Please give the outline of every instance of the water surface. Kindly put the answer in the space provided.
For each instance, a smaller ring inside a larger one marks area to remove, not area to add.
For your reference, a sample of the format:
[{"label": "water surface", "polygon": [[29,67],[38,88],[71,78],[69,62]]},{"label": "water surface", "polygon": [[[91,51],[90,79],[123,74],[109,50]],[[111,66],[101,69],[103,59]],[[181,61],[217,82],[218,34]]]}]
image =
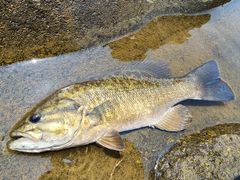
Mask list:
[{"label": "water surface", "polygon": [[[130,143],[129,147],[133,147],[131,155],[127,154],[120,154],[116,160],[111,160],[113,165],[121,161],[122,157],[131,157],[136,152],[140,152],[143,160],[139,162],[139,153],[132,160],[134,163],[128,165],[132,167],[132,172],[142,169],[141,162],[143,166],[146,177],[158,155],[168,150],[169,146],[177,140],[185,136],[199,131],[207,127],[227,123],[238,123],[240,115],[240,102],[239,97],[240,93],[240,80],[238,77],[240,73],[240,10],[240,1],[234,1],[221,7],[198,14],[191,15],[195,20],[201,17],[206,17],[202,21],[187,28],[180,27],[169,35],[167,28],[171,29],[178,24],[174,23],[162,23],[162,18],[155,20],[156,27],[162,27],[162,32],[158,28],[152,27],[146,31],[140,31],[117,41],[83,51],[45,59],[31,60],[24,62],[2,67],[0,69],[0,140],[0,179],[35,179],[42,178],[45,173],[56,172],[55,180],[60,177],[58,172],[65,173],[72,175],[76,165],[71,161],[84,162],[88,160],[92,162],[92,158],[97,158],[106,159],[105,163],[85,163],[80,173],[94,173],[93,167],[99,166],[103,167],[102,173],[108,172],[110,177],[111,170],[107,170],[110,160],[107,159],[113,153],[97,153],[93,156],[90,152],[88,156],[81,156],[81,152],[85,152],[86,147],[80,148],[74,148],[63,151],[33,155],[9,152],[6,148],[6,144],[9,139],[8,132],[18,119],[22,116],[34,105],[49,94],[62,87],[70,84],[86,80],[97,72],[102,72],[120,67],[125,63],[118,57],[126,57],[127,61],[137,59],[136,56],[132,56],[131,51],[135,52],[135,50],[141,54],[141,59],[152,59],[161,60],[169,63],[172,70],[173,76],[182,76],[200,65],[214,58],[218,63],[220,68],[222,79],[228,83],[235,93],[235,100],[231,102],[221,103],[210,102],[190,101],[182,102],[188,107],[193,118],[193,122],[185,131],[177,133],[170,133],[162,131],[156,129],[146,128],[125,134],[124,136]],[[123,40],[126,47],[130,53],[126,56],[123,51],[117,52],[123,48],[112,48],[111,44],[117,47],[120,40]],[[57,164],[65,166],[66,171],[53,171]],[[156,40],[144,42],[144,39],[149,39],[149,33],[157,35],[152,37]],[[105,152],[103,148],[92,148],[96,145],[87,146],[97,151]],[[169,22],[174,22],[175,19],[181,16],[164,17],[169,18]],[[185,16],[190,21],[184,21],[181,25],[192,23],[190,16]],[[158,37],[159,38],[166,41],[153,45]],[[55,157],[62,157],[62,160],[51,161]],[[131,40],[135,40],[135,46],[131,44]],[[123,166],[128,172],[128,166]],[[119,56],[114,56],[115,51]],[[106,166],[106,172],[103,171]],[[147,29],[148,25],[143,28]]]}]

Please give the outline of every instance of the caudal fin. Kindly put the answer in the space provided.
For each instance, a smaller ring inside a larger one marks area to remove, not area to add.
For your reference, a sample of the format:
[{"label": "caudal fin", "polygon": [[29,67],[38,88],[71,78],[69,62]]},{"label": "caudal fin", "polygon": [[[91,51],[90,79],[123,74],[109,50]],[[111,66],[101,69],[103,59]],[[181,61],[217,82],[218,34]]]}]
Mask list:
[{"label": "caudal fin", "polygon": [[197,99],[212,101],[229,101],[234,99],[234,95],[232,91],[228,85],[220,79],[220,75],[217,63],[213,60],[202,65],[188,74],[186,76],[192,79],[193,78],[201,92],[200,94],[202,94]]}]

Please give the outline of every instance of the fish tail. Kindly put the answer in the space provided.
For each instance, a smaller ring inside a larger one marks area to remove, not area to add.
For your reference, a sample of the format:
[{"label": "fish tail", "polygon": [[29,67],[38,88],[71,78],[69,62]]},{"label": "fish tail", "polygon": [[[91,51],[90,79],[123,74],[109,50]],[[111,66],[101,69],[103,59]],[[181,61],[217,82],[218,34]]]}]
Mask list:
[{"label": "fish tail", "polygon": [[229,101],[234,99],[234,95],[232,91],[228,85],[220,79],[220,74],[219,69],[217,63],[213,60],[202,65],[194,70],[188,74],[187,73],[187,77],[193,79],[197,86],[197,89],[200,90],[200,97],[195,98],[198,99],[212,101],[223,101],[221,102]]}]

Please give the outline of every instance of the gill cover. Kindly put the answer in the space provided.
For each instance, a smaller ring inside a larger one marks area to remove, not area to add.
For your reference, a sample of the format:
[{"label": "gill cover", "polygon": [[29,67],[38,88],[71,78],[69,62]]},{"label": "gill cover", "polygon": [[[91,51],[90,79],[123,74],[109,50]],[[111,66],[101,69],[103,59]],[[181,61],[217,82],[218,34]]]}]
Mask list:
[{"label": "gill cover", "polygon": [[27,152],[38,152],[61,149],[67,144],[71,144],[71,142],[74,138],[75,134],[79,131],[81,125],[83,114],[84,108],[77,103],[73,100],[68,98],[62,98],[56,97],[56,94],[55,94],[45,99],[33,108],[20,119],[16,124],[10,131],[10,136],[13,138],[8,144],[9,149],[18,151]]}]

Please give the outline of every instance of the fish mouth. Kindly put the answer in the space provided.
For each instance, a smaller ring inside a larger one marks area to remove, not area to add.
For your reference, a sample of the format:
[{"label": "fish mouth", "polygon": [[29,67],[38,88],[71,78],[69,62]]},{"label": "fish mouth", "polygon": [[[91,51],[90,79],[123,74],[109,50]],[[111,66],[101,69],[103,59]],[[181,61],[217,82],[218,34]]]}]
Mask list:
[{"label": "fish mouth", "polygon": [[28,132],[24,132],[14,131],[9,134],[11,139],[7,144],[7,145],[10,150],[24,152],[30,152],[28,153],[34,152],[38,152],[38,150],[34,150],[41,139],[42,137],[42,132],[41,134],[37,132],[38,133]]},{"label": "fish mouth", "polygon": [[29,131],[26,132],[14,131],[10,133],[10,136],[12,140],[17,140],[23,138],[36,142],[40,140],[41,140],[42,136],[42,131],[38,130],[40,131],[33,132]]},{"label": "fish mouth", "polygon": [[29,134],[21,132],[12,132],[10,135],[10,136],[12,140],[16,140],[25,137],[23,138],[33,139]]}]

